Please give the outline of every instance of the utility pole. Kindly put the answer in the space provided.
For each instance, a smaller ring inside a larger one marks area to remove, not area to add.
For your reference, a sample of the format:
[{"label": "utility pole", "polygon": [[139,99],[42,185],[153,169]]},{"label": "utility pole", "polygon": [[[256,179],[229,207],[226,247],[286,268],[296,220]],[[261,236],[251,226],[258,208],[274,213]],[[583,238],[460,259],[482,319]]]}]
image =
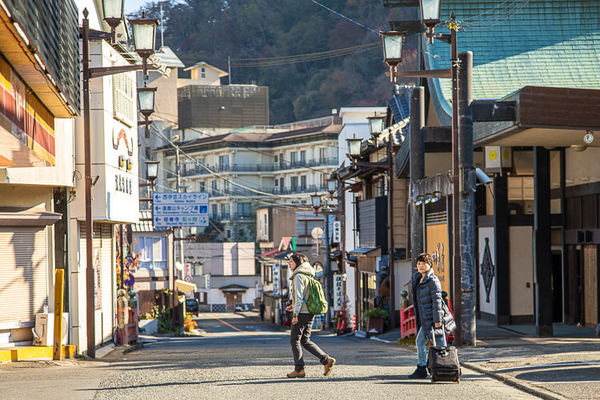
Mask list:
[{"label": "utility pole", "polygon": [[329,227],[329,213],[323,212],[325,218],[324,229],[324,239],[325,251],[324,249],[325,263],[324,268],[326,282],[326,298],[328,305],[328,310],[326,314],[326,318],[325,323],[328,330],[331,325],[331,309],[332,305],[331,296],[331,273],[330,260]]},{"label": "utility pole", "polygon": [[388,258],[389,276],[390,298],[390,323],[393,329],[397,324],[397,318],[395,304],[395,276],[394,265],[395,253],[394,230],[393,198],[394,184],[393,144],[393,133],[390,132],[388,139],[387,153],[388,163]]},{"label": "utility pole", "polygon": [[[474,346],[476,342],[476,283],[474,259],[475,253],[474,245],[475,241],[475,223],[474,192],[475,186],[473,138],[473,122],[471,105],[472,101],[472,62],[473,56],[472,52],[459,52],[458,57],[458,84],[460,91],[456,108],[459,115],[459,126],[460,132],[458,144],[458,175],[459,191],[454,193],[454,198],[459,201],[460,212],[458,220],[460,232],[460,240],[459,244],[460,254],[460,264],[456,264],[461,274],[459,282],[461,296],[455,299],[455,311],[458,307],[461,311],[460,319],[457,324],[460,340],[456,343],[463,345]],[[460,300],[460,307],[456,306],[456,300]]]},{"label": "utility pole", "polygon": [[228,56],[228,77],[229,85],[231,85],[231,58],[232,57]]},{"label": "utility pole", "polygon": [[411,95],[410,116],[411,121],[410,128],[410,192],[411,246],[412,271],[416,273],[416,259],[418,255],[424,251],[423,233],[424,223],[421,212],[418,211],[418,207],[415,203],[415,193],[416,181],[424,178],[424,162],[425,154],[424,139],[422,134],[422,130],[425,125],[424,87],[419,86],[412,89]]}]

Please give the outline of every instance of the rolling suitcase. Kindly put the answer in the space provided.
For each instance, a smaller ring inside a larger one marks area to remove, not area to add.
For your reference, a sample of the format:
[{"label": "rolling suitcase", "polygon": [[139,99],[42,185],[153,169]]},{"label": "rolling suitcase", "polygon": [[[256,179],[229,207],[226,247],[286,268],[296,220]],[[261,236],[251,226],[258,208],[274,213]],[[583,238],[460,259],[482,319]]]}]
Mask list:
[{"label": "rolling suitcase", "polygon": [[[442,381],[449,381],[459,383],[460,381],[461,370],[457,350],[454,346],[437,346],[435,342],[435,333],[432,327],[432,336],[433,346],[430,347],[429,352],[427,365],[431,378],[431,382]],[[442,328],[445,335],[443,327]]]}]

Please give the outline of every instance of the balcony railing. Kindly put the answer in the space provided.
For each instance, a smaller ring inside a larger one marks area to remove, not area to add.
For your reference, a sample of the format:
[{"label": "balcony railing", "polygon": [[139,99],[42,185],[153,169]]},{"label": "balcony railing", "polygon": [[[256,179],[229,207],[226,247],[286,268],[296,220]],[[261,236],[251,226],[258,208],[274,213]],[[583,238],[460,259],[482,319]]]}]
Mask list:
[{"label": "balcony railing", "polygon": [[300,185],[295,187],[282,187],[284,188],[279,187],[275,188],[275,194],[289,194],[306,193],[308,194],[318,192],[322,192],[327,191],[326,185],[316,185],[304,186]]},{"label": "balcony railing", "polygon": [[[217,173],[234,172],[273,172],[293,169],[310,168],[324,166],[338,166],[338,158],[335,157],[319,159],[289,162],[285,161],[276,163],[248,164],[238,164],[214,166],[206,165],[210,170]],[[193,166],[184,166],[181,171],[182,176],[206,175],[210,174],[205,168],[199,165]],[[174,174],[168,172],[168,178],[175,178]]]},{"label": "balcony railing", "polygon": [[330,157],[332,158],[327,158],[311,160],[301,160],[279,163],[277,170],[285,170],[303,168],[325,166],[338,166],[338,157]]}]

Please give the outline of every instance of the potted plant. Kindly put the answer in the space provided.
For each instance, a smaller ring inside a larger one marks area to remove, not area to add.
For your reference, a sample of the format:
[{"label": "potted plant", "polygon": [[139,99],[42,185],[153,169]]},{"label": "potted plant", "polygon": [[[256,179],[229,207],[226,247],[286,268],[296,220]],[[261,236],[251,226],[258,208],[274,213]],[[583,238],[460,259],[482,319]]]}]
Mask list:
[{"label": "potted plant", "polygon": [[377,331],[377,333],[382,333],[384,325],[384,320],[388,318],[388,314],[387,310],[377,308],[366,311],[364,315],[364,318],[368,319],[367,330],[370,333],[373,329]]}]

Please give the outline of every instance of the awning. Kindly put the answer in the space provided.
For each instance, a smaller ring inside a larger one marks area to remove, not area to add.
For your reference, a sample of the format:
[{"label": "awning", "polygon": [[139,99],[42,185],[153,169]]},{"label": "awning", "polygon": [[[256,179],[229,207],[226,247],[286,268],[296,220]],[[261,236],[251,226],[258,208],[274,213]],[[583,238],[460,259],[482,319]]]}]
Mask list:
[{"label": "awning", "polygon": [[181,280],[176,280],[175,285],[176,289],[181,292],[187,294],[197,291],[197,287],[195,284]]},{"label": "awning", "polygon": [[227,293],[241,293],[245,292],[249,288],[247,287],[242,285],[234,284],[230,284],[219,288],[222,292]]},{"label": "awning", "polygon": [[350,254],[366,254],[372,251],[378,249],[376,248],[356,248],[358,249],[348,250],[349,255]]},{"label": "awning", "polygon": [[274,249],[267,251],[261,254],[260,256],[263,257],[272,257],[279,252],[279,249]]},{"label": "awning", "polygon": [[0,208],[0,226],[43,226],[52,225],[61,220],[62,216],[61,214],[57,213],[41,211],[33,211],[14,208],[15,209],[7,208]]}]

